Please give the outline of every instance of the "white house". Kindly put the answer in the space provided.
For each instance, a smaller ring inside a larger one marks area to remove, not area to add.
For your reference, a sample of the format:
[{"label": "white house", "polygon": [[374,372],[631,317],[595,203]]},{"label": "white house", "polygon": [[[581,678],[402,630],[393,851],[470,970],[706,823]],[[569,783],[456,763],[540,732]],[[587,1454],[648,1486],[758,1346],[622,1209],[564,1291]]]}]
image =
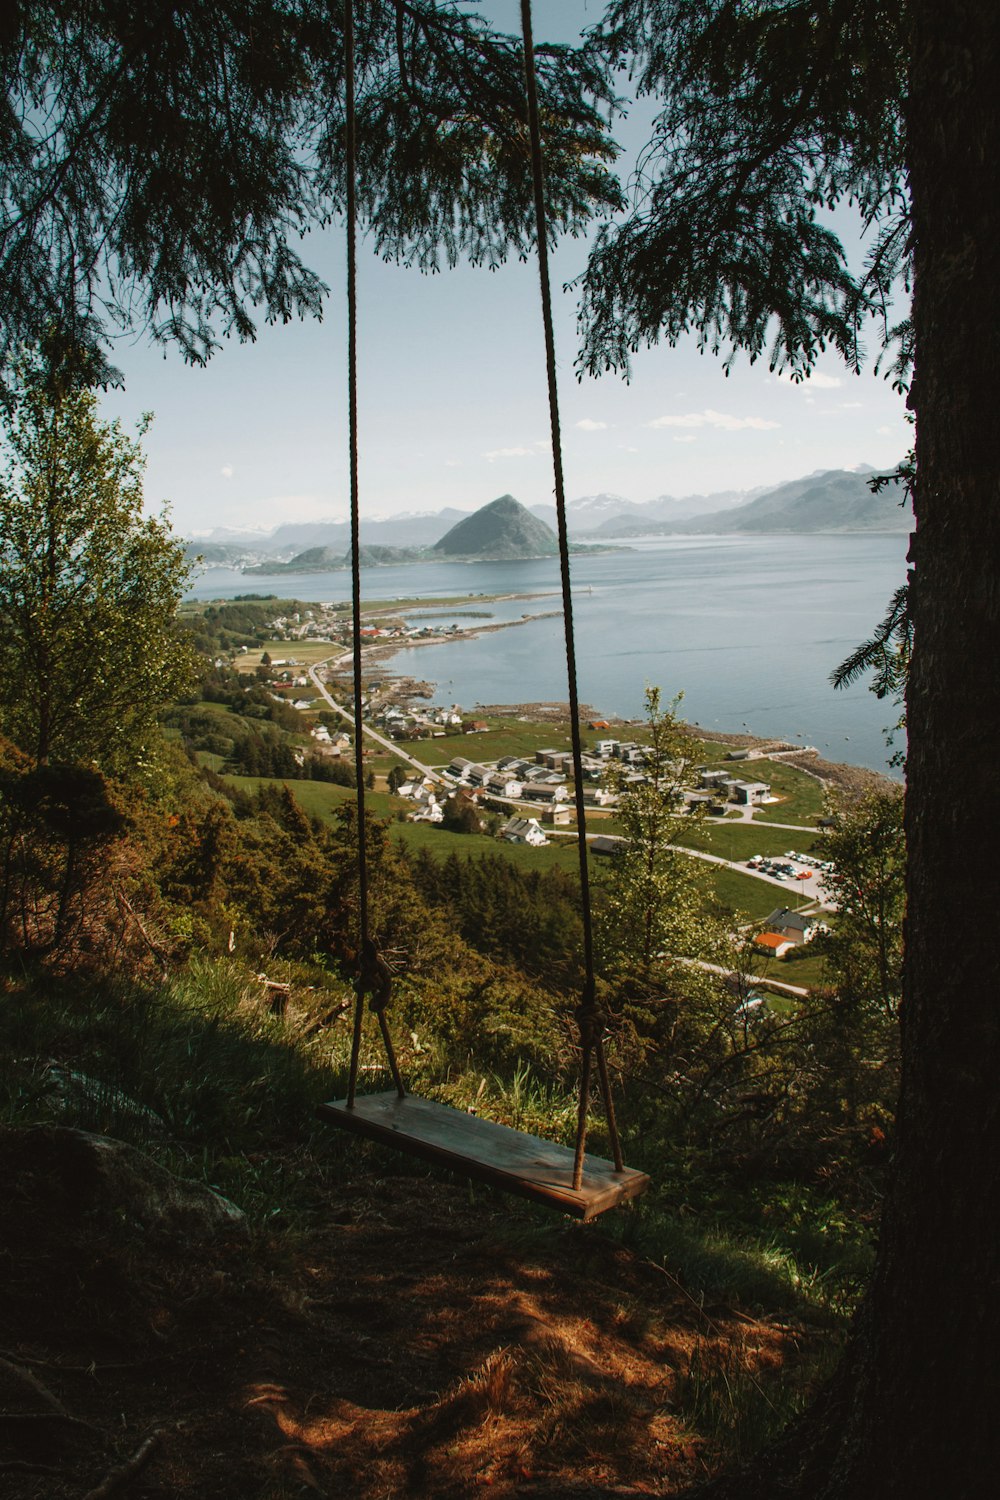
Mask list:
[{"label": "white house", "polygon": [[525,843],[536,847],[545,845],[549,842],[544,832],[535,818],[512,817],[502,828],[500,832],[500,838],[513,843]]},{"label": "white house", "polygon": [[585,787],[583,793],[584,803],[588,806],[604,807],[617,802],[617,795],[609,789],[599,786],[594,787]]},{"label": "white house", "polygon": [[771,791],[770,784],[759,782],[735,781],[732,785],[732,795],[737,802],[746,805],[759,805],[769,800]]},{"label": "white house", "polygon": [[753,940],[753,946],[759,950],[777,959],[782,959],[796,944],[783,934],[769,931],[765,931],[758,934]]},{"label": "white house", "polygon": [[528,789],[528,800],[535,801],[547,805],[552,805],[568,801],[569,793],[565,784],[551,785],[543,785],[535,784]]}]

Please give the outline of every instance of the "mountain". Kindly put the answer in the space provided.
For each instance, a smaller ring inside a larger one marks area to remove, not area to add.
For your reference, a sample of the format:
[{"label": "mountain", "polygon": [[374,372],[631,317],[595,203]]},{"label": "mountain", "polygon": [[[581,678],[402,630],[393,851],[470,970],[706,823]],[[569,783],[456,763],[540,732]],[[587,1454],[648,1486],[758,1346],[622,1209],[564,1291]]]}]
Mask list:
[{"label": "mountain", "polygon": [[[569,535],[604,542],[646,535],[721,533],[907,531],[911,524],[909,509],[900,508],[898,487],[892,486],[875,496],[866,485],[873,471],[865,465],[853,470],[821,470],[782,485],[675,497],[666,493],[642,503],[611,493],[582,496],[567,503]],[[435,513],[402,513],[386,519],[362,519],[361,540],[371,562],[388,561],[412,548],[429,548],[431,556],[527,557],[552,555],[557,550],[555,508],[541,504],[527,509],[508,495],[473,513],[449,507]],[[326,547],[335,560],[304,565],[318,571],[341,566],[350,545],[350,526],[346,521],[284,523],[269,533],[219,528],[187,544],[188,557],[201,556],[206,566],[239,566],[249,563],[294,563],[301,570],[303,553]]]},{"label": "mountain", "polygon": [[[273,559],[268,559],[253,567],[245,567],[243,571],[248,574],[267,575],[290,573],[322,573],[350,568],[350,553],[343,554],[333,548],[325,546],[316,546],[305,550],[285,562]],[[362,544],[359,550],[360,565],[364,567],[406,564],[422,560],[424,554],[421,549]]]},{"label": "mountain", "polygon": [[759,487],[749,491],[728,490],[706,494],[697,493],[681,497],[663,495],[619,515],[609,515],[598,525],[594,534],[609,539],[667,532],[707,514],[714,515],[739,508],[762,493],[766,487]]},{"label": "mountain", "polygon": [[822,470],[776,487],[760,488],[747,492],[728,491],[712,496],[690,496],[677,501],[666,495],[642,508],[643,516],[628,515],[604,520],[595,534],[604,539],[636,537],[642,535],[759,533],[878,532],[909,531],[911,512],[899,505],[901,494],[895,485],[873,495],[867,483],[874,471],[862,465],[857,470]]},{"label": "mountain", "polygon": [[434,545],[432,552],[447,556],[476,557],[491,560],[500,560],[551,556],[557,553],[557,538],[551,528],[535,516],[509,494],[496,499],[456,524]]},{"label": "mountain", "polygon": [[832,470],[808,476],[768,491],[737,509],[702,516],[677,528],[686,532],[801,533],[836,532],[907,532],[912,526],[912,515],[909,505],[901,505],[902,494],[899,486],[891,485],[874,495],[867,484],[872,472]]},{"label": "mountain", "polygon": [[[361,519],[361,542],[367,544],[400,547],[429,546],[440,538],[444,527],[469,515],[468,511],[446,508],[434,514],[402,514],[385,519]],[[280,554],[285,548],[297,552],[313,546],[326,546],[346,551],[350,545],[350,522],[323,521],[306,523],[287,523],[278,527],[268,539],[268,547],[272,554]]]},{"label": "mountain", "polygon": [[278,575],[286,573],[299,573],[324,572],[343,569],[347,564],[344,554],[330,547],[324,546],[315,546],[305,550],[286,561],[276,559],[273,555],[262,560],[258,565],[245,567],[243,573],[249,575]]},{"label": "mountain", "polygon": [[658,520],[678,521],[696,518],[701,515],[736,508],[762,493],[766,487],[762,486],[752,490],[728,490],[706,494],[697,493],[679,497],[663,494],[643,507],[646,513]]},{"label": "mountain", "polygon": [[[694,494],[681,497],[662,495],[648,502],[635,502],[623,496],[606,492],[575,498],[567,503],[567,524],[572,536],[592,536],[604,539],[622,536],[638,536],[658,527],[659,523],[689,520],[702,514],[737,506],[761,493],[759,489],[748,491],[727,490],[710,494]],[[556,530],[556,509],[551,505],[537,505],[530,507],[532,514]]]}]

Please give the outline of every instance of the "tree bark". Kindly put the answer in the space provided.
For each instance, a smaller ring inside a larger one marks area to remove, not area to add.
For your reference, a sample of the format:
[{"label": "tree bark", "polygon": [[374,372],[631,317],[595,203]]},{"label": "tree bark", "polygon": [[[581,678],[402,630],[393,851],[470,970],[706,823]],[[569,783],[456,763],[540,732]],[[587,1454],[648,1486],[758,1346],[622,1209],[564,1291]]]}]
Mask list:
[{"label": "tree bark", "polygon": [[991,846],[1000,823],[1000,781],[989,774],[1000,717],[1000,464],[997,457],[997,339],[1000,329],[1000,6],[988,0],[912,0],[913,39],[907,150],[914,223],[916,368],[912,403],[916,413],[917,483],[911,602],[915,640],[908,695],[907,831],[908,869],[903,1014],[903,1074],[894,1175],[862,1344],[864,1363],[842,1452],[838,1494],[975,1496],[995,1493],[1000,1447],[998,1423],[1000,1300],[997,1227],[1000,1215],[1000,1002],[995,928],[1000,892]]},{"label": "tree bark", "polygon": [[908,694],[907,830],[908,862],[901,1089],[892,1187],[883,1222],[876,1271],[843,1368],[805,1420],[745,1471],[708,1487],[714,1498],[832,1500],[993,1496],[1000,1471],[1000,987],[996,927],[1000,911],[996,830],[1000,828],[1000,780],[994,771],[1000,714],[1000,476],[997,351],[1000,328],[1000,5],[993,0],[911,0],[912,43],[907,146],[914,229],[916,371],[911,403],[916,413],[917,483],[911,598],[915,639]]}]

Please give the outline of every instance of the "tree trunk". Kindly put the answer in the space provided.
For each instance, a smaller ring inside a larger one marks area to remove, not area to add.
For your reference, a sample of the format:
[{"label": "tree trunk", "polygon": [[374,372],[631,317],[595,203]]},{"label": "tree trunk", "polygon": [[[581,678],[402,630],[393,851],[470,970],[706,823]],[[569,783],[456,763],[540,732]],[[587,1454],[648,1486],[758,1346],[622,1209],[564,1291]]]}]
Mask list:
[{"label": "tree trunk", "polygon": [[854,1395],[837,1494],[995,1494],[1000,1446],[997,1412],[1000,1322],[997,1225],[1000,1217],[1000,1004],[995,926],[1000,890],[990,847],[1000,824],[1000,782],[989,773],[1000,717],[1000,470],[996,450],[997,406],[996,345],[1000,320],[1000,6],[980,0],[912,0],[914,31],[907,155],[914,213],[917,455],[916,530],[912,545],[915,646],[908,693],[907,910],[903,1013],[903,1075],[894,1176],[862,1345],[864,1374]]},{"label": "tree trunk", "polygon": [[1000,712],[1000,456],[997,451],[997,340],[1000,330],[1000,9],[996,0],[910,0],[913,38],[907,157],[914,212],[917,457],[916,529],[912,545],[915,644],[908,696],[908,877],[902,1049],[903,1073],[892,1190],[884,1217],[876,1271],[845,1365],[806,1420],[742,1474],[709,1486],[712,1496],[853,1500],[995,1495],[1000,1471],[1000,999],[997,937],[1000,891],[994,846],[1000,822],[1000,781],[994,771]]}]

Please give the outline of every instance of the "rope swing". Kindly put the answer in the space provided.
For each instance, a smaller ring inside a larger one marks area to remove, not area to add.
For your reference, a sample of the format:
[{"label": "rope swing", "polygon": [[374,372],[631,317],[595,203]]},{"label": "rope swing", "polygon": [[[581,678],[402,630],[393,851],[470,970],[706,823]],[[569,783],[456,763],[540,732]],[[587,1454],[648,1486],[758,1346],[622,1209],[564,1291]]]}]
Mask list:
[{"label": "rope swing", "polygon": [[[371,935],[363,753],[358,447],[356,234],[357,229],[354,5],[349,0],[345,7],[348,384],[353,620],[353,674],[359,899],[358,966],[347,1099],[319,1105],[318,1115],[333,1124],[587,1219],[645,1191],[649,1178],[624,1166],[604,1045],[605,1017],[597,997],[569,556],[546,223],[544,171],[530,0],[521,0],[528,124],[553,461],[571,734],[584,947],[584,977],[576,1013],[581,1056],[575,1148],[571,1150],[408,1093],[404,1089],[385,1013],[391,994],[391,974]],[[377,1017],[396,1092],[356,1096],[365,999]],[[594,1060],[614,1163],[585,1154]]]}]

